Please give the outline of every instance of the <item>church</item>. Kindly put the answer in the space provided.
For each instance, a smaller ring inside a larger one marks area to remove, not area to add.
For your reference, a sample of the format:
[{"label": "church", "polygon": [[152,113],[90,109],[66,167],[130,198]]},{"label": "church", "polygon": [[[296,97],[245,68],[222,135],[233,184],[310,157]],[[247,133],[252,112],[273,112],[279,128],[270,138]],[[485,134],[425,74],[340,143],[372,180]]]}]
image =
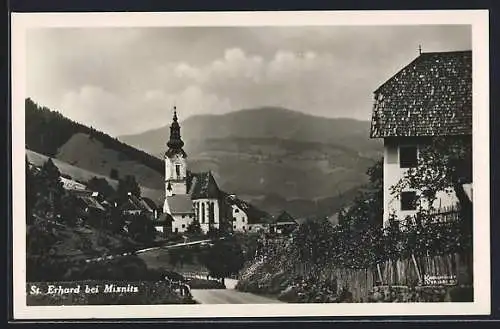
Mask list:
[{"label": "church", "polygon": [[170,137],[167,143],[167,150],[164,157],[165,163],[165,199],[163,207],[163,212],[172,216],[172,232],[179,233],[185,232],[190,223],[194,220],[198,221],[203,232],[206,233],[212,229],[224,229],[230,226],[230,216],[226,216],[225,211],[226,207],[224,194],[219,188],[211,172],[207,172],[193,173],[188,170],[187,161],[187,155],[183,148],[184,143],[181,137],[180,126],[178,120],[176,108],[174,107],[173,121],[170,127]]}]

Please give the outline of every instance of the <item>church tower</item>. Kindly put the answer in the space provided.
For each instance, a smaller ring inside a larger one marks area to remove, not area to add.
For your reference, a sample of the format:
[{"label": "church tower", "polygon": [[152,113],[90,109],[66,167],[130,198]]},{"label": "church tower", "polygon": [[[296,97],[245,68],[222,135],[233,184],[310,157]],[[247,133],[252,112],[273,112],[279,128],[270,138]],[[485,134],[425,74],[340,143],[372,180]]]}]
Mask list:
[{"label": "church tower", "polygon": [[178,122],[176,107],[174,106],[173,122],[170,127],[170,137],[167,143],[168,148],[165,154],[165,187],[166,197],[174,195],[185,195],[188,193],[187,188],[187,183],[186,179],[187,173],[187,168],[186,161],[187,155],[183,149],[184,143],[181,138],[180,130],[180,126]]}]

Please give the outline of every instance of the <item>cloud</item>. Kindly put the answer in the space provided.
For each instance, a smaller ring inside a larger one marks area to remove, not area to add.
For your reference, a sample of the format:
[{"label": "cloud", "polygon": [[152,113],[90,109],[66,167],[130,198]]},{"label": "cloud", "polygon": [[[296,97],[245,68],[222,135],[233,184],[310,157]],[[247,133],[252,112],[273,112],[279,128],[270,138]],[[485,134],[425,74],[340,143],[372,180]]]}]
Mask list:
[{"label": "cloud", "polygon": [[58,110],[66,116],[114,135],[128,134],[158,127],[170,123],[173,104],[177,105],[182,118],[203,113],[224,113],[245,108],[265,106],[281,106],[319,116],[369,119],[372,103],[372,91],[381,83],[414,58],[419,42],[428,51],[467,49],[470,44],[470,29],[459,27],[429,27],[400,28],[386,27],[361,27],[229,28],[166,28],[38,29],[29,34],[27,42],[27,83],[28,95],[41,104]]},{"label": "cloud", "polygon": [[230,101],[213,94],[207,93],[197,86],[190,86],[177,93],[167,93],[162,90],[151,90],[129,95],[125,98],[105,90],[97,86],[84,86],[78,90],[69,92],[64,95],[59,107],[65,109],[65,114],[74,120],[114,135],[138,133],[167,123],[171,121],[172,108],[174,104],[179,108],[179,114],[182,119],[201,113],[211,113],[220,114],[229,112],[233,109]]}]

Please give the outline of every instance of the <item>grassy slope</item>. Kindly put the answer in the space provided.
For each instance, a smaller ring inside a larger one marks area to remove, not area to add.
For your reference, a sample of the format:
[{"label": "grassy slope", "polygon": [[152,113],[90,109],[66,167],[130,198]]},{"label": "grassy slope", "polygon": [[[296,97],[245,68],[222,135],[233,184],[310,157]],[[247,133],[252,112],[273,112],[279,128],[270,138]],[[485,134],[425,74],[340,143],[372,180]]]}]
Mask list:
[{"label": "grassy slope", "polygon": [[[63,161],[57,159],[53,159],[54,164],[59,168],[61,174],[69,175],[75,180],[80,182],[85,183],[93,177],[105,178],[116,189],[118,182],[109,178],[108,176],[92,172],[67,163]],[[141,185],[141,191],[143,196],[150,198],[154,201],[160,204],[163,204],[164,193],[162,189],[155,189],[147,188]],[[41,166],[44,162],[48,160],[47,156],[34,152],[30,150],[26,150],[26,154],[30,162],[37,166]]]},{"label": "grassy slope", "polygon": [[56,158],[72,165],[103,175],[109,175],[112,168],[118,170],[120,176],[131,175],[135,176],[140,184],[149,188],[163,190],[163,175],[139,162],[126,158],[123,154],[115,150],[107,148],[98,140],[82,133],[76,133],[63,145],[59,149]]}]

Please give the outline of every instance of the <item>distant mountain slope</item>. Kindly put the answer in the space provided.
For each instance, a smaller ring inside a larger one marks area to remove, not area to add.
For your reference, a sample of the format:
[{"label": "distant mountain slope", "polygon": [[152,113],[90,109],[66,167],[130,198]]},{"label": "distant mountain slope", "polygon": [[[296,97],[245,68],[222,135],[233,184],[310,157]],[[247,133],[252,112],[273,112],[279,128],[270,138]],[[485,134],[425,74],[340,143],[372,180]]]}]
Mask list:
[{"label": "distant mountain slope", "polygon": [[109,176],[112,169],[117,171],[120,176],[133,175],[141,185],[151,188],[163,190],[164,186],[164,180],[163,175],[156,171],[137,161],[131,160],[122,153],[114,149],[106,148],[102,142],[86,134],[80,133],[76,133],[63,145],[59,149],[56,155],[57,159],[78,167],[84,169],[103,175]]},{"label": "distant mountain slope", "polygon": [[337,195],[367,182],[366,169],[375,162],[372,158],[365,157],[352,150],[329,144],[306,142],[268,138],[257,139],[251,138],[227,138],[202,141],[193,146],[188,158],[190,168],[194,171],[211,170],[222,188],[238,195],[246,195],[253,197],[275,194],[287,200],[300,198],[312,200]]},{"label": "distant mountain slope", "polygon": [[[223,190],[236,195],[260,208],[273,214],[286,210],[296,217],[333,215],[343,203],[348,202],[353,192],[367,181],[366,170],[381,154],[381,142],[368,139],[369,123],[348,119],[335,119],[321,118],[280,108],[261,108],[250,110],[245,110],[219,116],[209,115],[191,117],[181,123],[181,133],[185,142],[190,170],[195,172],[212,170],[219,185]],[[134,175],[147,196],[161,204],[163,198],[164,180],[163,173],[164,165],[162,160],[169,131],[167,127],[133,136],[121,136],[122,141],[70,120],[58,113],[42,107],[27,98],[26,103],[26,148],[61,161],[60,165],[78,180],[86,182],[94,176],[107,178],[114,168],[121,176]],[[140,152],[129,144],[144,150]]]},{"label": "distant mountain slope", "polygon": [[[334,119],[317,117],[281,108],[267,108],[249,109],[222,115],[204,115],[191,117],[181,122],[181,134],[185,142],[185,149],[188,154],[188,163],[192,171],[212,170],[219,185],[225,190],[236,194],[242,198],[271,213],[278,213],[285,209],[295,216],[323,215],[330,216],[337,211],[343,203],[347,203],[359,186],[367,182],[366,169],[382,156],[382,142],[369,138],[370,123],[349,119]],[[164,154],[169,133],[169,126],[135,135],[122,136],[118,139],[159,156]]]},{"label": "distant mountain slope", "polygon": [[[95,129],[73,121],[65,117],[59,113],[37,104],[29,98],[25,100],[25,125],[26,148],[45,155],[55,157],[58,153],[60,148],[71,139],[74,135],[79,133],[87,135],[101,143],[104,148],[113,150],[121,154],[121,158],[146,166],[163,175],[164,166],[163,161],[157,158],[117,140],[117,139]],[[81,157],[86,157],[86,150],[83,148],[79,149]],[[94,168],[85,168],[95,171]]]},{"label": "distant mountain slope", "polygon": [[73,121],[50,109],[39,106],[30,99],[26,99],[25,103],[26,121],[26,148],[44,155],[53,157],[80,168],[105,176],[109,176],[112,169],[117,170],[120,176],[133,175],[141,185],[149,188],[163,190],[164,182],[164,164],[162,160],[119,141],[115,138],[79,123]]},{"label": "distant mountain slope", "polygon": [[[112,187],[116,189],[119,181],[111,179],[107,176],[92,172],[67,163],[63,161],[53,158],[53,162],[58,168],[62,175],[71,177],[74,180],[84,184],[94,177],[105,178],[109,182]],[[159,205],[163,205],[164,193],[163,189],[153,189],[141,186],[141,193],[142,195],[151,199]],[[30,150],[26,149],[26,155],[29,162],[36,166],[41,167],[49,158],[49,157]]]},{"label": "distant mountain slope", "polygon": [[[381,150],[381,141],[369,139],[370,123],[367,121],[360,121],[352,119],[341,119],[317,117],[286,109],[273,107],[265,107],[254,109],[248,109],[221,115],[202,115],[190,117],[181,122],[181,133],[186,143],[186,147],[189,151],[190,143],[204,139],[239,138],[276,138],[303,141],[327,143],[344,146],[356,150],[361,153],[372,156]],[[169,132],[169,126],[134,135],[120,136],[120,140],[157,156],[162,154],[165,150],[165,145]],[[182,111],[179,116],[182,118]]]}]

